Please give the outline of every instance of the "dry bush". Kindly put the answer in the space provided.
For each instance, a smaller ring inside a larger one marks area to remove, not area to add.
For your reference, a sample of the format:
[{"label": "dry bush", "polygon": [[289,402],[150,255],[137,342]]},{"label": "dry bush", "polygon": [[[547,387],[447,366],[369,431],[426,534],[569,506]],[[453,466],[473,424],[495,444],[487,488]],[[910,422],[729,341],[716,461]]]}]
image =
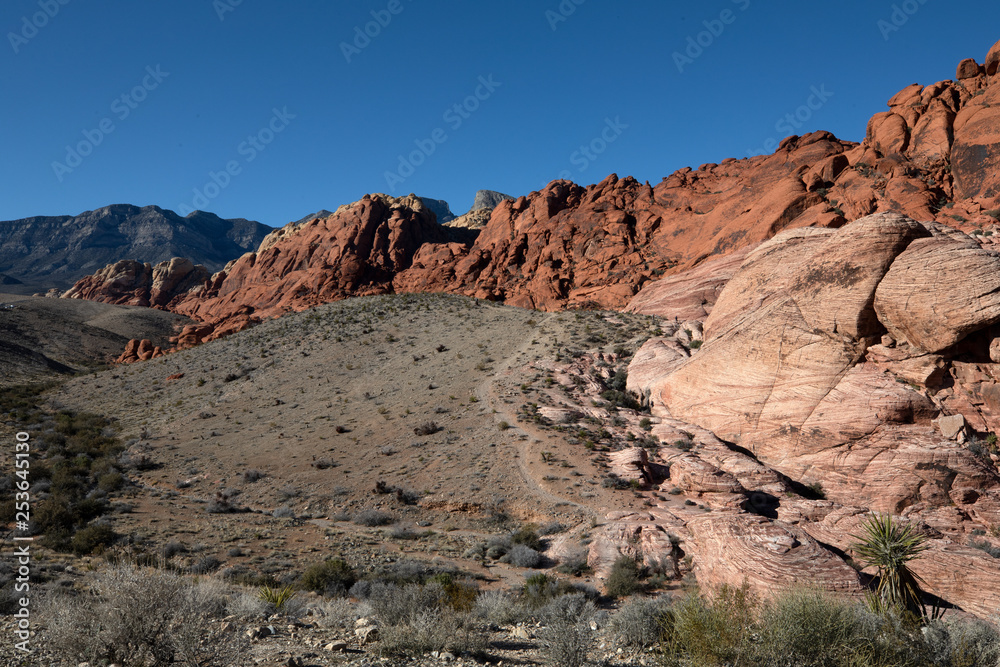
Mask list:
[{"label": "dry bush", "polygon": [[61,594],[49,599],[42,612],[48,631],[48,647],[59,659],[76,664],[83,662],[98,664],[117,663],[130,666],[157,667],[173,664],[193,665],[247,665],[246,639],[232,628],[224,629],[219,621],[226,608],[225,588],[215,582],[192,585],[175,574],[127,565],[118,565],[96,575],[89,594],[72,596]]},{"label": "dry bush", "polygon": [[668,598],[659,598],[633,598],[626,603],[612,616],[610,626],[611,634],[615,645],[636,650],[659,646],[669,625],[671,603]]},{"label": "dry bush", "polygon": [[544,626],[539,633],[543,653],[549,662],[560,667],[580,667],[587,662],[588,655],[594,643],[594,634],[589,624],[596,614],[596,606],[581,593],[560,596],[549,603],[540,611]]},{"label": "dry bush", "polygon": [[395,517],[389,513],[374,509],[367,509],[357,513],[352,517],[352,521],[357,524],[368,527],[373,527],[389,525],[395,521]]},{"label": "dry bush", "polygon": [[517,595],[505,590],[491,590],[480,593],[476,599],[474,608],[477,615],[491,625],[499,627],[514,625],[527,619],[529,614]]},{"label": "dry bush", "polygon": [[523,568],[535,568],[540,567],[545,558],[532,548],[522,544],[514,544],[504,558],[512,565]]}]

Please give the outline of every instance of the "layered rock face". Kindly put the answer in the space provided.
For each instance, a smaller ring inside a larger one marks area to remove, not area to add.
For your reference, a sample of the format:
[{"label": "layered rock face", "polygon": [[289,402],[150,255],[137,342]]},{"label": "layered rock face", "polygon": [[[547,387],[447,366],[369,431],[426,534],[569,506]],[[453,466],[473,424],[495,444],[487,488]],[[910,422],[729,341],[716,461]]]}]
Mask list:
[{"label": "layered rock face", "polygon": [[[671,464],[669,482],[685,490],[697,489],[714,498],[721,509],[739,507],[751,492],[765,492],[777,501],[778,526],[766,530],[788,530],[793,525],[819,541],[845,550],[852,541],[844,526],[856,530],[867,510],[901,514],[941,539],[925,567],[932,592],[980,615],[1000,603],[1000,585],[971,586],[943,575],[977,553],[959,546],[968,521],[986,528],[1000,523],[1000,477],[985,445],[976,453],[963,445],[964,438],[1000,430],[1000,411],[994,411],[986,399],[1000,394],[1000,368],[990,356],[1000,309],[990,296],[995,292],[997,254],[958,231],[892,214],[875,214],[836,230],[814,228],[785,231],[749,252],[722,291],[704,322],[704,344],[690,354],[654,338],[635,357],[629,369],[629,390],[648,398],[665,441],[692,424],[733,445],[727,462],[696,450],[697,457],[662,448],[657,459]],[[819,485],[829,502],[820,506],[788,502],[775,483],[747,477],[748,462],[755,462],[800,485]],[[738,515],[689,526],[692,540],[729,540],[765,529]],[[738,568],[722,561],[707,578],[714,583],[733,583]],[[743,472],[732,467],[734,458],[745,457]],[[849,521],[838,514],[845,507]]]}]

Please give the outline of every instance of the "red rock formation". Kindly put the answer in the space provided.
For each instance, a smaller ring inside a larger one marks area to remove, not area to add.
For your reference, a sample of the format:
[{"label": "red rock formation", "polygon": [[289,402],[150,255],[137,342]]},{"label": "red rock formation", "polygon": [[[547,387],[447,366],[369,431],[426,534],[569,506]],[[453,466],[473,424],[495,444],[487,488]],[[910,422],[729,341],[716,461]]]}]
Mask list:
[{"label": "red rock formation", "polygon": [[499,204],[476,239],[475,232],[440,227],[417,197],[367,196],[326,218],[288,226],[269,235],[255,253],[248,253],[208,280],[196,268],[173,263],[163,269],[121,262],[81,281],[67,296],[165,307],[203,322],[183,332],[178,342],[185,346],[239,330],[261,319],[351,296],[389,292],[446,291],[547,310],[569,307],[624,308],[643,288],[632,309],[687,318],[707,313],[730,265],[718,265],[696,281],[657,285],[657,277],[678,275],[710,258],[755,246],[783,230],[808,226],[834,228],[877,211],[893,211],[966,229],[996,222],[988,213],[1000,208],[1000,80],[995,76],[1000,44],[992,48],[984,66],[965,60],[957,70],[958,80],[909,86],[890,98],[888,110],[873,117],[862,145],[841,141],[825,131],[783,140],[775,154],[679,170],[655,186],[612,175],[587,189],[565,181],[552,182],[545,190]]},{"label": "red rock formation", "polygon": [[116,361],[116,363],[133,363],[139,361],[144,361],[161,356],[164,354],[160,347],[153,345],[150,340],[144,339],[140,340],[134,339],[129,341],[125,350]]},{"label": "red rock formation", "polygon": [[209,280],[209,274],[206,268],[183,258],[174,258],[152,267],[149,263],[141,263],[134,260],[122,260],[80,280],[70,289],[61,297],[95,300],[120,305],[130,305],[163,308],[169,308],[174,300],[179,297],[190,298],[200,293]]}]

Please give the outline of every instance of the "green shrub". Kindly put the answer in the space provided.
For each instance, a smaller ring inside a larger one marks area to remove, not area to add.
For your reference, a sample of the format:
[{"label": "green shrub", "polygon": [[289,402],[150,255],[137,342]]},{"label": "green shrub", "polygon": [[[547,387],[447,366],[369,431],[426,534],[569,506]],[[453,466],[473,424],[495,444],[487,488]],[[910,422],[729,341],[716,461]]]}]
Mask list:
[{"label": "green shrub", "polygon": [[537,533],[537,525],[529,523],[522,526],[519,530],[512,534],[510,540],[512,544],[519,544],[524,545],[536,551],[543,551],[543,544]]},{"label": "green shrub", "polygon": [[295,591],[289,586],[281,588],[266,586],[260,588],[257,595],[258,599],[268,605],[271,605],[276,612],[281,612],[296,595]]},{"label": "green shrub", "polygon": [[331,558],[319,563],[315,564],[306,569],[299,579],[298,584],[300,588],[323,594],[340,595],[346,593],[357,580],[354,570],[346,561],[340,558]]},{"label": "green shrub", "polygon": [[692,593],[675,606],[672,626],[666,629],[672,651],[687,657],[692,665],[756,665],[754,639],[758,629],[755,620],[758,599],[750,592],[748,584],[739,588],[722,586],[710,600]]},{"label": "green shrub", "polygon": [[478,593],[478,589],[474,584],[466,582],[456,582],[452,574],[448,573],[438,573],[429,578],[427,583],[441,585],[442,592],[441,604],[457,611],[466,612],[473,610]]},{"label": "green shrub", "polygon": [[93,553],[111,544],[116,540],[118,536],[110,526],[102,523],[95,523],[76,532],[70,540],[70,547],[73,552],[78,555],[85,555]]},{"label": "green shrub", "polygon": [[850,664],[856,652],[865,642],[863,620],[856,605],[815,592],[805,591],[795,591],[782,594],[765,607],[760,630],[762,651],[775,663],[780,661],[802,667],[836,667],[843,664]]},{"label": "green shrub", "polygon": [[560,582],[542,573],[538,573],[527,576],[521,592],[521,597],[525,604],[531,608],[536,609],[542,607],[558,595],[561,589]]},{"label": "green shrub", "polygon": [[641,568],[635,560],[627,556],[620,556],[613,565],[605,586],[606,594],[613,597],[621,597],[631,595],[640,589]]}]

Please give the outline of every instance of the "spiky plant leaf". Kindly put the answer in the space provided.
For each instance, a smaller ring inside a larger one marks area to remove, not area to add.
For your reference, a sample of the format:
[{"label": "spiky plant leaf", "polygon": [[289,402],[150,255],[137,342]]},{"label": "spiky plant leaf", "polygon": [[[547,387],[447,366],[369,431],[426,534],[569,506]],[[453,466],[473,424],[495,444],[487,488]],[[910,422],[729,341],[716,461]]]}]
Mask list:
[{"label": "spiky plant leaf", "polygon": [[853,551],[865,565],[875,567],[880,581],[876,593],[886,607],[913,613],[921,617],[926,615],[921,601],[923,580],[908,567],[907,563],[920,556],[928,547],[925,536],[915,531],[913,525],[902,525],[890,515],[874,514],[862,524],[862,535],[851,535],[857,542],[851,546]]}]

